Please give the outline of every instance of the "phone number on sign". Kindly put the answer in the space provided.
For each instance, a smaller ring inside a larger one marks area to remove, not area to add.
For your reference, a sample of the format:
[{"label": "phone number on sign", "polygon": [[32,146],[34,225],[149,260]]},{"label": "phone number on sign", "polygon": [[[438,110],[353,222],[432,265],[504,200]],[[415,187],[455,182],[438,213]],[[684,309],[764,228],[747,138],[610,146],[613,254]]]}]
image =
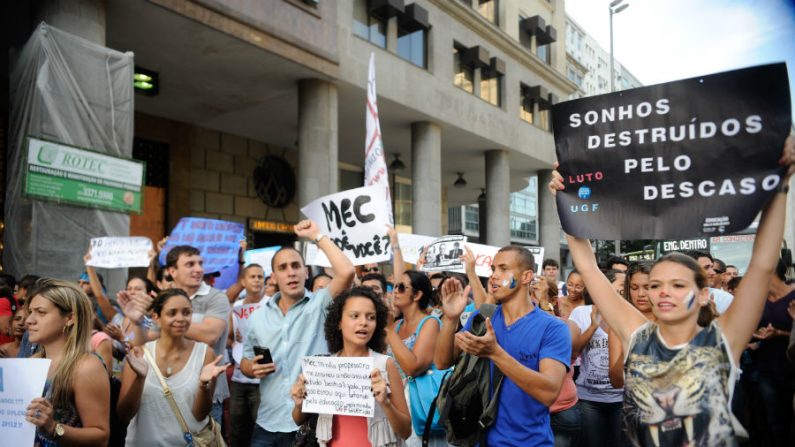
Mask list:
[{"label": "phone number on sign", "polygon": [[113,192],[100,190],[93,188],[87,187],[83,187],[83,189],[79,191],[78,195],[82,197],[112,201],[113,199]]}]

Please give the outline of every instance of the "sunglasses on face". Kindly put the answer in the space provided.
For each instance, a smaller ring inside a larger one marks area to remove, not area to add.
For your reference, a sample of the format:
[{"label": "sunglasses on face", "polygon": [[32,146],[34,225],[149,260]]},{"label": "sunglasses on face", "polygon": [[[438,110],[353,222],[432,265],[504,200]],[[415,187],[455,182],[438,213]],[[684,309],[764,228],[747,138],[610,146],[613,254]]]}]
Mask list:
[{"label": "sunglasses on face", "polygon": [[372,267],[368,268],[364,268],[363,271],[366,273],[376,273],[380,272],[380,271],[379,267]]},{"label": "sunglasses on face", "polygon": [[404,293],[407,289],[409,287],[402,283],[398,283],[395,287],[395,290],[400,293]]}]

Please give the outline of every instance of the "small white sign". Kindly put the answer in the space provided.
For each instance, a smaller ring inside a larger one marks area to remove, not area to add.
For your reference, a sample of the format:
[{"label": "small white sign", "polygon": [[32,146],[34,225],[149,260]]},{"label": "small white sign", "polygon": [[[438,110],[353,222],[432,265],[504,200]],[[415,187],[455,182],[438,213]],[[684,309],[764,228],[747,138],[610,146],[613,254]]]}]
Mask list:
[{"label": "small white sign", "polygon": [[0,437],[3,441],[2,445],[13,446],[30,446],[34,445],[36,427],[25,419],[26,409],[33,399],[42,395],[51,360],[47,359],[0,359]]},{"label": "small white sign", "polygon": [[303,402],[302,409],[303,413],[315,413],[373,417],[375,401],[371,388],[372,381],[370,376],[373,369],[373,357],[337,357],[311,356],[302,358],[303,375],[305,379],[306,395]]},{"label": "small white sign", "polygon": [[251,264],[259,264],[263,269],[266,277],[272,275],[272,260],[275,254],[282,246],[274,246],[270,247],[248,250],[244,254],[245,267]]},{"label": "small white sign", "polygon": [[464,248],[467,238],[461,235],[452,235],[448,236],[444,236],[434,240],[425,251],[425,261],[422,266],[421,270],[427,272],[444,271],[465,273],[465,267],[461,257],[464,253]]},{"label": "small white sign", "polygon": [[90,251],[91,257],[87,264],[92,267],[112,269],[116,268],[137,267],[147,267],[150,262],[149,254],[152,249],[152,243],[150,239],[145,237],[100,237],[98,238],[92,238],[90,242]]}]

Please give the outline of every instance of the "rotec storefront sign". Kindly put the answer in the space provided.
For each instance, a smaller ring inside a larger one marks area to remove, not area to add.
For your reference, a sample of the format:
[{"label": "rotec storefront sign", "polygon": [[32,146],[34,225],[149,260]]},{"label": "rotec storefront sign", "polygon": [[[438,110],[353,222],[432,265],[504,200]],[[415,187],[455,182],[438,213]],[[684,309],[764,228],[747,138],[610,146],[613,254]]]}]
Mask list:
[{"label": "rotec storefront sign", "polygon": [[87,207],[108,209],[114,211],[142,213],[142,191],[144,180],[145,166],[144,162],[129,160],[61,144],[29,137],[28,142],[28,150],[24,168],[26,175],[24,186],[24,194],[28,197]]}]

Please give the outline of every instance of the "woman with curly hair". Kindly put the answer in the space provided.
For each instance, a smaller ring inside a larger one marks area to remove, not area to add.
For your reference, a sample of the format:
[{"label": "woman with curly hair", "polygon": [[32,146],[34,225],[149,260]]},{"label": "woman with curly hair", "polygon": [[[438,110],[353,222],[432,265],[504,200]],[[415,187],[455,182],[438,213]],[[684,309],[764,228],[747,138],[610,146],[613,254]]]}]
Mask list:
[{"label": "woman with curly hair", "polygon": [[[317,420],[316,435],[320,445],[333,446],[368,446],[377,447],[402,445],[402,441],[411,434],[411,422],[400,376],[393,360],[384,354],[387,321],[387,307],[371,289],[366,287],[355,287],[338,296],[330,306],[324,328],[329,349],[333,356],[344,357],[373,357],[375,368],[371,374],[371,386],[377,404],[373,418],[339,415],[319,414]],[[301,412],[306,390],[303,375],[300,375],[290,392],[295,404],[292,415],[296,424],[302,425],[310,415]]]},{"label": "woman with curly hair", "polygon": [[79,445],[84,446],[106,446],[109,438],[110,387],[107,374],[99,359],[90,353],[88,348],[93,316],[91,302],[85,293],[70,282],[51,279],[39,279],[28,295],[33,297],[27,303],[28,316],[26,320],[30,342],[38,344],[41,349],[35,356],[51,360],[43,398],[34,398],[27,408],[26,420],[36,426],[35,446]]}]

